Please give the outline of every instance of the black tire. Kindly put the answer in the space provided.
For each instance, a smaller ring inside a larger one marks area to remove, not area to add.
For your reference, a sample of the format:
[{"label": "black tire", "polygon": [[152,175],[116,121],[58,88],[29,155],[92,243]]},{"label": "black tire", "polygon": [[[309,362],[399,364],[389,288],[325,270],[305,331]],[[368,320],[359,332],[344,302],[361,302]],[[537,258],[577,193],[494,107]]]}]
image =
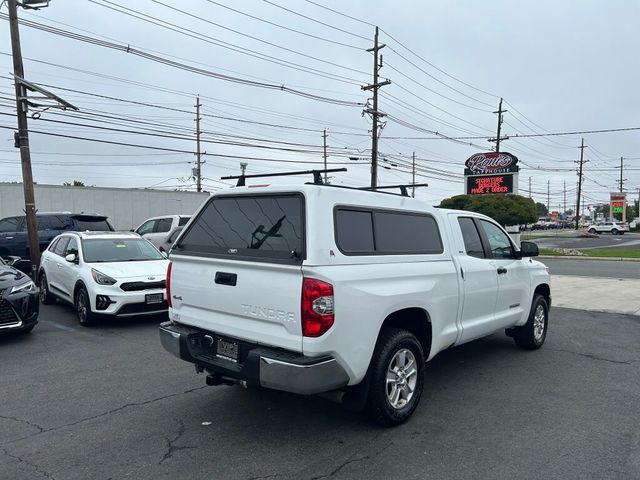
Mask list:
[{"label": "black tire", "polygon": [[[424,384],[425,360],[421,344],[413,334],[405,330],[394,328],[383,329],[378,340],[369,369],[370,383],[366,409],[371,419],[382,426],[389,427],[401,424],[411,416],[419,403]],[[399,368],[395,372],[395,379],[388,383],[387,377],[391,372],[392,367],[398,364],[404,353],[406,360],[412,360],[406,352],[410,352],[413,357],[414,364],[406,362],[405,367],[415,366],[415,374],[411,374],[412,368],[407,375],[405,370]],[[396,406],[393,405],[391,398],[399,391],[396,401]]]},{"label": "black tire", "polygon": [[92,325],[95,319],[95,316],[91,310],[90,300],[87,291],[84,287],[80,287],[76,293],[75,298],[74,304],[76,312],[76,315],[80,324],[81,325],[86,327]]},{"label": "black tire", "polygon": [[56,299],[49,291],[47,278],[45,273],[41,272],[39,280],[40,294],[40,301],[45,305],[51,305],[56,303]]},{"label": "black tire", "polygon": [[[514,328],[510,335],[512,336],[517,346],[522,349],[531,350],[539,349],[544,343],[546,338],[548,327],[548,305],[546,300],[542,295],[536,294],[533,300],[528,320],[526,324],[522,326]],[[540,325],[540,318],[536,317],[542,313],[542,325]]]},{"label": "black tire", "polygon": [[592,234],[596,234],[597,232],[595,228],[591,228],[587,231]]},{"label": "black tire", "polygon": [[615,228],[611,230],[611,234],[613,235],[617,235],[619,234],[619,230]]}]

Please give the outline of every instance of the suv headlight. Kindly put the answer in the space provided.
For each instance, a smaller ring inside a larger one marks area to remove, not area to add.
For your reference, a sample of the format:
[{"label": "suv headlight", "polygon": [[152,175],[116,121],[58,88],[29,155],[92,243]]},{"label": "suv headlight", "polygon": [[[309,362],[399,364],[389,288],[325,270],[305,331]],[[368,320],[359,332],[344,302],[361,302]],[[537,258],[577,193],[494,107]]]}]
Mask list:
[{"label": "suv headlight", "polygon": [[34,283],[30,280],[26,283],[20,284],[21,285],[16,285],[11,288],[10,294],[25,292],[29,292],[34,291],[35,287]]},{"label": "suv headlight", "polygon": [[96,283],[100,285],[113,285],[118,281],[108,276],[97,270],[93,269],[91,270],[92,276],[93,278]]}]

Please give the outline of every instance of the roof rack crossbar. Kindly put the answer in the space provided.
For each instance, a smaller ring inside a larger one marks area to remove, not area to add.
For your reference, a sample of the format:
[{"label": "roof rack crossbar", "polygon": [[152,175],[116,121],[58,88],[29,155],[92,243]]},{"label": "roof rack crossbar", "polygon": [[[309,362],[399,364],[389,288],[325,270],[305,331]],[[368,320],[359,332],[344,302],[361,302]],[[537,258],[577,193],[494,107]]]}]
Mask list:
[{"label": "roof rack crossbar", "polygon": [[245,186],[246,184],[245,180],[248,178],[253,178],[276,177],[282,176],[305,175],[312,174],[314,178],[314,184],[320,185],[324,184],[321,173],[325,173],[342,172],[347,171],[347,168],[335,168],[331,169],[321,169],[302,171],[298,171],[275,173],[261,174],[241,175],[221,177],[221,180],[226,180],[237,179],[236,187]]},{"label": "roof rack crossbar", "polygon": [[427,183],[420,183],[418,184],[409,184],[389,185],[385,185],[373,187],[360,187],[357,189],[364,190],[375,191],[379,190],[388,189],[394,189],[399,188],[402,196],[408,197],[409,196],[407,188],[429,187]]}]

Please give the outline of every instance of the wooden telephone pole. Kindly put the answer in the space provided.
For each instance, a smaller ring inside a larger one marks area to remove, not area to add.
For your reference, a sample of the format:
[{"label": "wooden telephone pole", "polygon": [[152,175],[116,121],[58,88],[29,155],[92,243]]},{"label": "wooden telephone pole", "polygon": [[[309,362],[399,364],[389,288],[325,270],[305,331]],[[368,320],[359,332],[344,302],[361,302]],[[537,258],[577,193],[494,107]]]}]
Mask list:
[{"label": "wooden telephone pole", "polygon": [[15,78],[15,88],[18,130],[18,143],[20,151],[25,207],[26,224],[29,246],[29,252],[32,275],[34,281],[40,262],[40,248],[38,234],[34,189],[30,152],[27,115],[28,109],[26,86],[17,79],[24,79],[24,70],[21,49],[19,32],[16,0],[7,0],[8,6],[14,75],[19,78]]},{"label": "wooden telephone pole", "polygon": [[582,188],[583,171],[584,159],[584,149],[586,148],[584,144],[584,139],[582,139],[580,149],[581,150],[580,155],[579,167],[578,176],[578,185],[576,206],[575,219],[575,227],[576,231],[579,227],[580,211],[580,203]]},{"label": "wooden telephone pole", "polygon": [[379,71],[382,67],[382,57],[378,52],[386,46],[379,43],[378,39],[379,35],[379,29],[376,25],[374,39],[374,47],[366,50],[373,53],[374,60],[373,77],[373,83],[362,87],[363,90],[371,90],[373,94],[373,104],[372,108],[367,108],[366,112],[372,114],[372,154],[371,177],[371,188],[377,187],[378,167],[378,147],[379,125],[379,118],[385,115],[378,112],[378,91],[380,87],[390,84],[390,80],[379,82]]}]

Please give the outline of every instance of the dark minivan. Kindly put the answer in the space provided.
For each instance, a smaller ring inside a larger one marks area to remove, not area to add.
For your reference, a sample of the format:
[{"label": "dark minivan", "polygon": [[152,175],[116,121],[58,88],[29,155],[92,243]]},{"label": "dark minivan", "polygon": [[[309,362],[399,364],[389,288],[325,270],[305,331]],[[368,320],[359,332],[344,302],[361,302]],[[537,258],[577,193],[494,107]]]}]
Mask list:
[{"label": "dark minivan", "polygon": [[[69,231],[114,231],[106,216],[95,214],[90,214],[63,212],[61,213],[37,213],[38,233],[41,252],[47,248],[49,244],[57,235]],[[8,217],[0,219],[0,257],[17,256],[25,260],[30,258],[28,236],[27,238],[25,215]]]}]

